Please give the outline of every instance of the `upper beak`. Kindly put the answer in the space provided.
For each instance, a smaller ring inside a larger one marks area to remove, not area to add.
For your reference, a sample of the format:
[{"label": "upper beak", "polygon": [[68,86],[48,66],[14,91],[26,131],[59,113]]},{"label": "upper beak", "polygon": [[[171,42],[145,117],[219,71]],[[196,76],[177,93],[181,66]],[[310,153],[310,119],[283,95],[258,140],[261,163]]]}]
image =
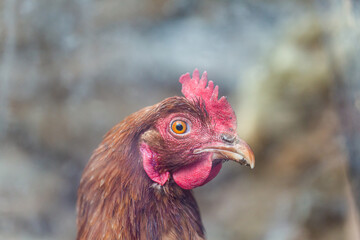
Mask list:
[{"label": "upper beak", "polygon": [[202,148],[195,149],[193,153],[198,154],[206,152],[210,152],[214,153],[213,158],[213,160],[217,159],[228,160],[232,160],[241,164],[244,164],[251,167],[252,170],[255,166],[255,157],[253,152],[247,143],[241,139],[237,138],[236,139],[232,144],[228,144],[223,143],[219,144],[214,144],[213,146],[209,146]]}]

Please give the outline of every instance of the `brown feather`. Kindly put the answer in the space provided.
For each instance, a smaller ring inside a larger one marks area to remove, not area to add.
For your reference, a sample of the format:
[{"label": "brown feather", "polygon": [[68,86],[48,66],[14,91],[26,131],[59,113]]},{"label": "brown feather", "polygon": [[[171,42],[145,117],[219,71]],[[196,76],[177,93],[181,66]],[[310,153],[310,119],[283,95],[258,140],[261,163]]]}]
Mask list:
[{"label": "brown feather", "polygon": [[92,155],[83,173],[78,191],[77,212],[77,221],[78,229],[77,240],[94,239],[152,239],[156,240],[177,239],[199,240],[204,239],[204,232],[198,207],[191,191],[182,189],[171,179],[163,186],[157,185],[148,177],[142,166],[142,160],[139,150],[139,142],[144,141],[149,141],[160,148],[162,139],[154,128],[154,123],[160,118],[172,112],[185,111],[195,115],[205,122],[208,116],[204,107],[200,103],[192,102],[180,96],[166,99],[158,104],[143,109],[129,116],[115,126],[105,135],[104,139]]}]

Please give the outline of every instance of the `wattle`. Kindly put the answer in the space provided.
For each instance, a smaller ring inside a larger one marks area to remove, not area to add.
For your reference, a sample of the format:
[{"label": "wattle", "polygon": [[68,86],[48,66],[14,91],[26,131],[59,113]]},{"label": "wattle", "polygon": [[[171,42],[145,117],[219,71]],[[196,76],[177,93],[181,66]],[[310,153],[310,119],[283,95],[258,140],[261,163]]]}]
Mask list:
[{"label": "wattle", "polygon": [[183,189],[192,189],[203,185],[215,178],[219,172],[223,164],[220,163],[214,166],[212,160],[212,153],[206,155],[198,161],[190,165],[184,167],[177,171],[173,173],[173,178],[176,183]]}]

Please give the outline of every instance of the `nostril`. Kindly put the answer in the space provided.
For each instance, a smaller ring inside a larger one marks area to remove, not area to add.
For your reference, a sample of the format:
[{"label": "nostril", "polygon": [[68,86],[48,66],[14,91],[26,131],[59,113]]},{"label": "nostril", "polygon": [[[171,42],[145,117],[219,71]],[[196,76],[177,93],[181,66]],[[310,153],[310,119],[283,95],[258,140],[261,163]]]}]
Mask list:
[{"label": "nostril", "polygon": [[221,138],[224,142],[229,143],[234,143],[236,137],[233,135],[228,134],[224,133],[225,134],[221,134]]}]

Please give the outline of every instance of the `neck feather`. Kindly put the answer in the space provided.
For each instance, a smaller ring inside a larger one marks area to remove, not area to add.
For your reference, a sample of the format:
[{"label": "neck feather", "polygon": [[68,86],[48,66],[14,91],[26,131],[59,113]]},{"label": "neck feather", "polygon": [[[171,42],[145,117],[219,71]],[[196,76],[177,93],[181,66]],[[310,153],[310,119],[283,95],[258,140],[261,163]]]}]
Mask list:
[{"label": "neck feather", "polygon": [[78,234],[76,239],[186,239],[204,239],[204,232],[198,207],[191,191],[182,189],[174,183],[172,179],[163,186],[156,185],[146,174],[142,166],[142,162],[138,148],[138,142],[134,133],[130,134],[125,131],[121,131],[121,123],[116,126],[106,135],[104,140],[94,152],[83,173],[78,191],[77,214]]}]

